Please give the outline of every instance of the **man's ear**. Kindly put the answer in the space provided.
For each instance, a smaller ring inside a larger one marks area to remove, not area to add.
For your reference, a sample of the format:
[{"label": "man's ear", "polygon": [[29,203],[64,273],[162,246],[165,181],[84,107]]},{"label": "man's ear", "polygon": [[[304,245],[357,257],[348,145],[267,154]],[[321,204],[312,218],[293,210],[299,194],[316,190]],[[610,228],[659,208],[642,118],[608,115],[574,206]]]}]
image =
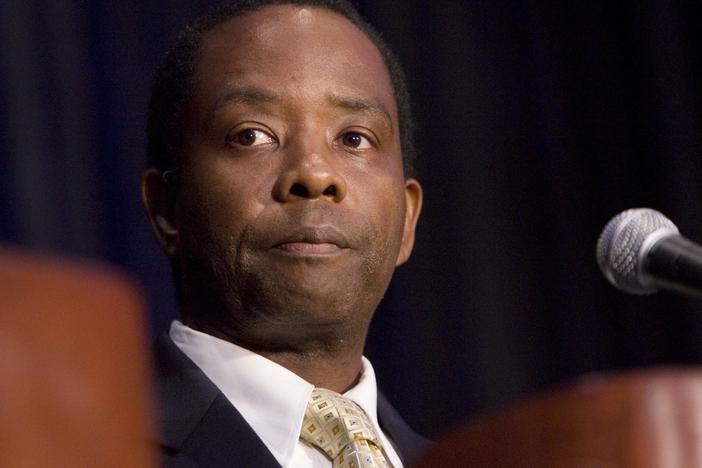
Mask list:
[{"label": "man's ear", "polygon": [[414,244],[416,227],[422,207],[423,193],[421,185],[417,180],[411,178],[405,180],[405,206],[406,204],[405,218],[402,241],[400,250],[396,263],[397,267],[408,260],[412,251]]},{"label": "man's ear", "polygon": [[177,190],[174,182],[170,182],[164,177],[164,173],[155,168],[148,168],[143,176],[141,183],[141,193],[142,201],[147,212],[154,233],[160,245],[167,255],[172,256],[176,255],[178,248],[178,227],[175,213]]}]

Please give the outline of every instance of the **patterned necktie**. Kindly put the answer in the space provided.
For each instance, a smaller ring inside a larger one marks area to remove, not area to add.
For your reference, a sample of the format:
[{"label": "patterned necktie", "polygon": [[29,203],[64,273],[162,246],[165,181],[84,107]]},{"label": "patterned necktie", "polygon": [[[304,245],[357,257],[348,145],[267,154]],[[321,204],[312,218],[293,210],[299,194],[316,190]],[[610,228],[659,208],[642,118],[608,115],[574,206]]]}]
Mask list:
[{"label": "patterned necktie", "polygon": [[312,393],[305,413],[301,435],[303,440],[320,449],[332,460],[334,468],[385,468],[391,466],[386,459],[379,439],[367,415],[360,407],[350,400],[333,391],[321,388],[315,388]]}]

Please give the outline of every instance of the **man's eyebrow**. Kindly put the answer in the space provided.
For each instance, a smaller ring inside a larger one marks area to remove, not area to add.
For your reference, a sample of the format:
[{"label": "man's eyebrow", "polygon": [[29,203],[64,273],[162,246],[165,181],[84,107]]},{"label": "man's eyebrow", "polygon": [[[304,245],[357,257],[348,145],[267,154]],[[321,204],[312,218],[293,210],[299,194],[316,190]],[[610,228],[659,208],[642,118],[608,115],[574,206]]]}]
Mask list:
[{"label": "man's eyebrow", "polygon": [[359,98],[342,96],[333,94],[328,96],[328,100],[332,105],[346,109],[371,113],[381,114],[382,116],[386,118],[391,125],[393,121],[387,108],[383,104],[383,103],[377,100],[370,100]]},{"label": "man's eyebrow", "polygon": [[255,104],[267,103],[280,101],[280,96],[273,92],[259,88],[253,87],[238,87],[229,89],[226,93],[216,99],[214,103],[208,108],[206,121],[209,122],[217,111],[224,106],[232,103]]}]

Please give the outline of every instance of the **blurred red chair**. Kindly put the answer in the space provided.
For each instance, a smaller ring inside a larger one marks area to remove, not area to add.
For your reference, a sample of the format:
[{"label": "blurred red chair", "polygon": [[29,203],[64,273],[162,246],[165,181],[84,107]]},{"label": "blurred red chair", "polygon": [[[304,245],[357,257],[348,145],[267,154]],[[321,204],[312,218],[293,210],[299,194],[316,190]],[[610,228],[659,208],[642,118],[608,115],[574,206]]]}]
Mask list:
[{"label": "blurred red chair", "polygon": [[0,250],[0,467],[22,468],[51,467],[125,467],[136,468],[153,466],[153,455],[149,443],[151,439],[150,392],[142,301],[133,283],[105,267],[52,260],[8,250]]},{"label": "blurred red chair", "polygon": [[575,385],[550,392],[477,420],[453,432],[432,448],[412,467],[419,468],[456,468],[460,467],[489,468],[702,468],[702,374],[699,369],[680,369],[664,368],[617,375],[593,376],[579,381]]}]

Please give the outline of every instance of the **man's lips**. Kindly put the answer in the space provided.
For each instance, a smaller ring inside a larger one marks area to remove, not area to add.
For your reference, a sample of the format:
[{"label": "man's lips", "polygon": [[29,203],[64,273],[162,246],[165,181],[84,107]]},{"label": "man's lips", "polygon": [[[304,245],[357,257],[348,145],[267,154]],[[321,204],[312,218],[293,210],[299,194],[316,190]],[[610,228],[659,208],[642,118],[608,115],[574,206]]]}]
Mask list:
[{"label": "man's lips", "polygon": [[325,255],[337,253],[342,249],[335,244],[325,243],[290,242],[278,245],[276,248],[292,254],[309,255]]},{"label": "man's lips", "polygon": [[326,255],[338,253],[342,250],[348,248],[349,244],[345,236],[338,230],[331,226],[322,226],[318,227],[304,227],[282,236],[272,247],[287,253],[301,255]]}]

